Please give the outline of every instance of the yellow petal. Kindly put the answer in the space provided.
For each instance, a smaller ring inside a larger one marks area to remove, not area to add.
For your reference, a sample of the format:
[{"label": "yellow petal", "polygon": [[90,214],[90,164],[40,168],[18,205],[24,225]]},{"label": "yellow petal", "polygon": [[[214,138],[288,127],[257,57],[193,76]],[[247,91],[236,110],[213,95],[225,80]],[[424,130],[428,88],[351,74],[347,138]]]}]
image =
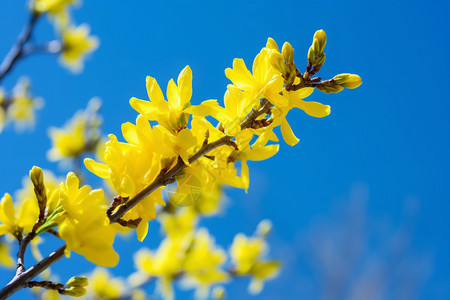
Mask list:
[{"label": "yellow petal", "polygon": [[152,114],[161,113],[161,105],[148,101],[138,99],[133,97],[134,98],[131,98],[129,102],[131,107],[141,114],[148,116],[151,116]]},{"label": "yellow petal", "polygon": [[316,102],[309,102],[301,100],[297,100],[295,107],[299,108],[303,110],[309,115],[314,117],[321,118],[329,115],[330,113],[330,106],[326,105]]},{"label": "yellow petal", "polygon": [[136,145],[139,145],[139,141],[137,136],[136,127],[135,125],[129,122],[125,122],[127,123],[123,123],[121,127],[122,133],[123,136],[128,143]]},{"label": "yellow petal", "polygon": [[109,168],[107,165],[99,163],[90,158],[86,158],[84,161],[84,163],[87,169],[94,174],[101,178],[105,179],[109,178]]},{"label": "yellow petal", "polygon": [[313,93],[314,89],[314,87],[304,87],[306,88],[302,88],[296,91],[291,91],[290,90],[289,95],[291,99],[295,99],[294,101],[298,100],[299,99],[303,99],[309,96]]},{"label": "yellow petal", "polygon": [[24,228],[26,230],[30,230],[38,219],[39,215],[39,209],[37,201],[35,199],[32,199],[25,201],[20,208],[17,220],[18,220],[17,226]]},{"label": "yellow petal", "polygon": [[191,106],[184,110],[184,112],[186,112],[190,114],[203,117],[206,116],[215,115],[215,114],[220,108],[224,109],[217,103],[217,100],[205,100],[207,101],[203,101],[200,105],[195,105]]},{"label": "yellow petal", "polygon": [[276,42],[271,38],[269,37],[266,44],[266,48],[273,50],[275,50],[279,52],[279,49]]},{"label": "yellow petal", "polygon": [[245,153],[244,155],[246,160],[258,161],[267,159],[271,157],[277,153],[279,149],[279,145],[271,145],[263,147],[259,147],[250,151]]},{"label": "yellow petal", "polygon": [[148,96],[151,101],[152,102],[157,103],[166,102],[163,95],[162,91],[160,87],[155,79],[149,76],[147,76],[146,80],[146,84]]},{"label": "yellow petal", "polygon": [[186,66],[180,73],[177,81],[180,99],[181,99],[181,106],[183,106],[190,101],[192,94],[192,72],[189,66]]},{"label": "yellow petal", "polygon": [[136,230],[137,237],[140,242],[142,242],[146,236],[148,232],[148,222],[146,221],[141,221],[138,226]]},{"label": "yellow petal", "polygon": [[0,203],[0,220],[3,224],[8,225],[14,225],[15,221],[15,212],[13,204],[12,198],[9,193],[5,193]]},{"label": "yellow petal", "polygon": [[227,78],[233,82],[238,87],[243,90],[250,89],[255,86],[255,80],[242,59],[238,59],[236,58],[233,62],[233,67],[232,69],[228,68],[225,70],[225,74]]},{"label": "yellow petal", "polygon": [[288,145],[292,146],[296,145],[299,141],[299,140],[295,135],[292,130],[289,124],[286,119],[284,119],[281,125],[281,131],[283,138]]},{"label": "yellow petal", "polygon": [[177,86],[176,85],[173,79],[171,79],[168,84],[167,89],[167,96],[170,108],[173,110],[182,110],[181,100],[180,97]]},{"label": "yellow petal", "polygon": [[242,160],[241,163],[241,176],[243,184],[244,190],[245,188],[245,193],[249,192],[248,191],[249,183],[249,170],[247,162],[244,160]]}]

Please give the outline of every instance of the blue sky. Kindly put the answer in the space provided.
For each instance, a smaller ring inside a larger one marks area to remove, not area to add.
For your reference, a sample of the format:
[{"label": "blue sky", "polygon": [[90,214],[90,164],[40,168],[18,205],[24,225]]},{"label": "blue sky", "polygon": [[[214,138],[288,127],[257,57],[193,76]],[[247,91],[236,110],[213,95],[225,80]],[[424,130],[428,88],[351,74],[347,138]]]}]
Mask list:
[{"label": "blue sky", "polygon": [[[300,111],[290,112],[288,119],[300,142],[295,148],[282,143],[278,155],[266,161],[250,163],[251,180],[249,193],[228,189],[229,203],[224,216],[204,222],[222,245],[228,245],[236,232],[252,233],[259,220],[269,218],[274,222],[271,257],[288,258],[286,270],[276,281],[268,283],[263,293],[268,300],[272,296],[317,298],[323,280],[308,263],[311,257],[309,235],[324,224],[340,224],[346,208],[351,207],[353,191],[364,190],[368,196],[364,208],[366,247],[364,261],[372,259],[374,253],[382,257],[380,246],[407,224],[408,249],[402,257],[425,257],[427,262],[416,296],[421,299],[444,299],[450,296],[449,190],[450,176],[450,126],[449,117],[450,43],[449,4],[444,1],[379,1],[375,2],[353,1],[223,1],[135,1],[126,4],[122,1],[85,1],[82,7],[73,12],[77,23],[89,22],[93,34],[100,38],[100,47],[87,62],[83,73],[75,76],[61,67],[53,56],[39,55],[22,60],[3,82],[7,90],[13,86],[20,75],[28,75],[33,83],[32,92],[45,98],[46,106],[39,111],[35,130],[18,135],[10,127],[0,135],[0,192],[12,192],[21,187],[22,178],[34,164],[58,171],[56,164],[48,162],[45,153],[51,146],[45,130],[50,126],[60,126],[95,95],[103,99],[104,132],[120,135],[120,123],[136,120],[136,112],[127,104],[130,97],[146,98],[145,75],[155,76],[162,86],[188,64],[192,68],[194,76],[193,104],[208,99],[221,99],[229,82],[223,73],[235,57],[243,58],[249,66],[269,36],[281,44],[287,40],[294,48],[297,65],[302,71],[314,32],[321,28],[327,32],[326,63],[319,74],[324,78],[347,72],[359,74],[364,82],[360,88],[333,95],[326,95],[317,91],[309,99],[331,105],[332,113],[328,118],[314,119]],[[25,1],[3,1],[0,5],[0,56],[4,57],[26,20]],[[42,41],[53,37],[53,30],[46,20],[40,20],[35,38]],[[229,286],[230,298],[246,297],[246,281]],[[117,274],[127,274],[131,258],[123,258]],[[119,251],[132,253],[126,243],[121,242]],[[70,264],[61,261],[54,269],[61,271]],[[158,238],[158,226],[154,224],[150,237]],[[84,272],[88,267],[76,266],[73,271]],[[2,282],[9,280],[1,273]]]}]

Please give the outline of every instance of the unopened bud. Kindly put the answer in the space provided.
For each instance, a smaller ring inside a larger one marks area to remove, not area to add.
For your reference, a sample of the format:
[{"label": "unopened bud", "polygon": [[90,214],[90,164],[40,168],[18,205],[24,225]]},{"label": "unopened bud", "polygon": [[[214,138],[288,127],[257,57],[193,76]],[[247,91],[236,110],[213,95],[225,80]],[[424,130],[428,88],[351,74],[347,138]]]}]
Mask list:
[{"label": "unopened bud", "polygon": [[270,49],[271,50],[277,50],[275,51],[279,52],[279,49],[276,43],[273,39],[269,37],[266,44],[266,48]]},{"label": "unopened bud", "polygon": [[325,33],[323,29],[316,31],[314,35],[314,40],[317,39],[318,45],[318,46],[315,50],[319,52],[317,53],[323,53],[326,43],[327,38]]},{"label": "unopened bud", "polygon": [[341,84],[342,86],[346,88],[353,89],[359,87],[362,83],[362,81],[359,75],[354,74],[350,74],[344,83]]},{"label": "unopened bud", "polygon": [[286,64],[288,65],[289,64],[293,63],[294,59],[294,50],[291,45],[287,42],[286,41],[283,45],[282,50],[282,54]]},{"label": "unopened bud", "polygon": [[66,295],[74,297],[80,297],[85,295],[87,291],[84,287],[78,286],[72,286],[65,289],[59,291],[60,294]]},{"label": "unopened bud", "polygon": [[315,63],[315,53],[313,48],[312,45],[309,49],[308,54],[308,62],[312,65],[316,64]]},{"label": "unopened bud", "polygon": [[326,84],[319,84],[315,86],[317,89],[325,93],[338,93],[343,90],[343,87],[341,85],[334,83],[330,83]]},{"label": "unopened bud", "polygon": [[319,56],[315,63],[315,64],[317,67],[321,67],[324,63],[326,55],[323,53],[322,52],[321,56]]},{"label": "unopened bud", "polygon": [[30,178],[34,186],[39,186],[43,185],[43,173],[42,169],[36,166],[32,166],[34,167],[29,171]]},{"label": "unopened bud", "polygon": [[87,286],[88,284],[88,278],[84,276],[74,276],[76,277],[71,277],[66,283],[65,285],[68,286]]},{"label": "unopened bud", "polygon": [[271,51],[269,58],[270,64],[279,72],[283,73],[284,68],[285,69],[283,60],[283,56],[277,51]]}]

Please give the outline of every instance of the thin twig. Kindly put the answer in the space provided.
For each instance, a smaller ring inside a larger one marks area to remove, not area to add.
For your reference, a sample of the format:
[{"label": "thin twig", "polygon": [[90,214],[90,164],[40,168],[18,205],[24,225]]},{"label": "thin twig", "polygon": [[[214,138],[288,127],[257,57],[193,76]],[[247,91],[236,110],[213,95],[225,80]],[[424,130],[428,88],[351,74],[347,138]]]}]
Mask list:
[{"label": "thin twig", "polygon": [[0,82],[4,78],[7,73],[11,70],[13,66],[20,58],[24,56],[23,49],[25,44],[30,38],[33,30],[36,23],[39,18],[40,14],[34,12],[30,17],[29,21],[25,27],[19,35],[16,42],[11,49],[5,58],[0,66]]},{"label": "thin twig", "polygon": [[41,273],[64,256],[64,251],[67,245],[63,245],[63,246],[53,252],[35,265],[19,275],[14,277],[4,288],[0,290],[0,299],[5,299],[13,294],[19,290],[26,287],[29,281]]}]

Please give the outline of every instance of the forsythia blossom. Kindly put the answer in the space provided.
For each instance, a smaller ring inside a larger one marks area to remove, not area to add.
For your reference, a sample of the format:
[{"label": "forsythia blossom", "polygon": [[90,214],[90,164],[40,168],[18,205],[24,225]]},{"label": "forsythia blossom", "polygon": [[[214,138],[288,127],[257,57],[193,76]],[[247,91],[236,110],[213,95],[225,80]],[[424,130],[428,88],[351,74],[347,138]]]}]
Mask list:
[{"label": "forsythia blossom", "polygon": [[86,55],[92,52],[98,48],[99,42],[98,38],[94,36],[89,36],[89,32],[90,30],[88,24],[83,24],[77,27],[69,26],[63,30],[62,35],[62,47],[61,60],[62,64],[66,66],[74,72],[78,72],[82,70],[84,64],[83,62]]},{"label": "forsythia blossom", "polygon": [[77,112],[71,120],[62,128],[50,127],[49,132],[53,147],[49,150],[48,155],[49,160],[56,161],[79,158],[84,152],[91,152],[95,150],[100,137],[99,127],[101,123],[101,119],[97,113],[101,104],[97,98],[93,98],[89,101],[87,109]]}]

